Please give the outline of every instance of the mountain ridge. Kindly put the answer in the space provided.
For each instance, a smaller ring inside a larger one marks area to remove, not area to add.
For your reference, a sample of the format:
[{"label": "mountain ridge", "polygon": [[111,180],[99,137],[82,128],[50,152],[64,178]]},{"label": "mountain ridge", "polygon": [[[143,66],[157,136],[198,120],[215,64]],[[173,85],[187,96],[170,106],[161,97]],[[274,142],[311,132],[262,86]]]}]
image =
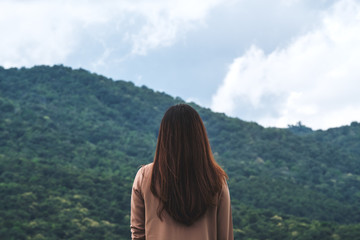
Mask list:
[{"label": "mountain ridge", "polygon": [[[37,233],[48,239],[71,238],[105,239],[124,238],[129,235],[129,192],[136,169],[142,164],[151,162],[155,148],[158,128],[163,114],[169,106],[185,101],[181,99],[121,80],[116,81],[81,69],[75,70],[59,65],[54,67],[45,66],[17,69],[5,69],[0,67],[0,168],[1,192],[4,197],[0,211],[8,218],[0,218],[0,236],[14,236],[19,232],[23,233],[18,239],[27,238],[36,239]],[[360,218],[360,207],[357,203],[360,198],[360,154],[359,150],[360,124],[355,122],[348,126],[322,131],[309,131],[305,134],[300,134],[293,129],[265,128],[256,123],[243,121],[190,103],[200,114],[207,129],[214,156],[227,172],[234,211],[234,229],[238,238],[261,238],[261,234],[269,238],[268,234],[290,240],[294,231],[298,232],[298,239],[308,239],[314,234],[330,232],[341,237],[346,236],[342,229],[350,223],[345,233],[358,234]],[[278,223],[294,225],[296,229],[287,230],[276,227]],[[47,222],[53,223],[50,233],[43,232]],[[264,233],[257,232],[253,228],[262,228]],[[307,226],[301,231],[301,223]],[[317,231],[310,232],[315,225]],[[24,220],[20,220],[17,216],[23,216]]]}]

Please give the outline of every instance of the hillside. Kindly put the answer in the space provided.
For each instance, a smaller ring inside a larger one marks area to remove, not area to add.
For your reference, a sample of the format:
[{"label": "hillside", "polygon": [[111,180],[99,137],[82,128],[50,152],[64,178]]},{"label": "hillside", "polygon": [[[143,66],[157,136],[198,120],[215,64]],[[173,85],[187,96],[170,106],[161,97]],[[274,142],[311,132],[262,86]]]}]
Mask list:
[{"label": "hillside", "polygon": [[[168,107],[184,100],[143,87],[137,87],[130,82],[112,80],[81,69],[76,70],[61,66],[39,66],[28,69],[0,69],[0,239],[129,239],[129,207],[132,180],[139,166],[152,161],[159,124],[164,113]],[[234,228],[236,239],[356,239],[360,234],[360,123],[354,122],[349,126],[321,131],[306,130],[302,132],[295,128],[284,129],[268,128],[217,113],[191,103],[199,112],[205,123],[215,157],[228,173],[234,219]]]}]

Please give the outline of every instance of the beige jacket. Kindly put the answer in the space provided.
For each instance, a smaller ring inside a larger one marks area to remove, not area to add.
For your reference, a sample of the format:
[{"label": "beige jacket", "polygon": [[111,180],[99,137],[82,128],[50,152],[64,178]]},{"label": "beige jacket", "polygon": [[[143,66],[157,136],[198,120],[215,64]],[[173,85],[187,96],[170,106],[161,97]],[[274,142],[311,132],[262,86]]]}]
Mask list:
[{"label": "beige jacket", "polygon": [[223,187],[222,191],[218,195],[219,199],[217,207],[209,208],[205,214],[191,226],[186,226],[179,223],[164,211],[162,222],[157,215],[157,209],[159,201],[151,192],[150,187],[152,167],[152,163],[142,167],[138,172],[136,176],[133,184],[131,200],[131,227],[132,239],[161,240],[233,240],[233,229],[231,208],[229,191],[227,185]]}]

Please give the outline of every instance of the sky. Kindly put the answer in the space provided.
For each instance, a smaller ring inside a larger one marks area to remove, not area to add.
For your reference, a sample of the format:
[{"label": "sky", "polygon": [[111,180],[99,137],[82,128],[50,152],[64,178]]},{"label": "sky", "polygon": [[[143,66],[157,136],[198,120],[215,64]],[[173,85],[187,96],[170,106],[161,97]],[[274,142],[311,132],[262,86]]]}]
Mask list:
[{"label": "sky", "polygon": [[75,68],[81,68],[117,80],[124,80],[181,98],[246,121],[256,122],[265,127],[285,127],[299,123],[316,130],[348,125],[354,121],[360,121],[360,42],[360,0],[142,0],[109,0],[103,1],[87,0],[67,1],[51,0],[0,0],[0,65],[6,68],[61,64]]}]

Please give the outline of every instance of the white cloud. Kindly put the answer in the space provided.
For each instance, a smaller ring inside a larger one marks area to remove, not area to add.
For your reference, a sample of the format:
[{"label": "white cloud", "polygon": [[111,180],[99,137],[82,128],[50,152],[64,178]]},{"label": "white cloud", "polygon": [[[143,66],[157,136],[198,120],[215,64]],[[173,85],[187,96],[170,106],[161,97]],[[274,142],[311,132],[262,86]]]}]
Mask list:
[{"label": "white cloud", "polygon": [[[87,1],[83,0],[75,1],[62,1],[58,0],[50,1],[41,0],[17,1],[5,0],[0,2],[0,29],[2,37],[0,39],[0,64],[6,67],[15,66],[30,66],[36,64],[45,64],[64,63],[69,55],[73,54],[83,45],[84,41],[94,41],[102,48],[107,49],[106,54],[100,54],[99,59],[94,59],[94,65],[101,64],[108,57],[112,55],[110,51],[114,47],[103,46],[104,38],[115,40],[119,46],[128,44],[128,51],[122,54],[146,54],[150,50],[171,45],[179,39],[179,37],[191,29],[200,26],[210,9],[219,4],[222,0],[203,1],[199,0],[176,0],[166,1],[158,0],[148,1],[144,0],[136,1],[131,0],[125,1]],[[92,39],[84,39],[84,34]]]},{"label": "white cloud", "polygon": [[253,46],[242,56],[233,61],[222,84],[212,98],[211,108],[216,111],[224,112],[232,116],[237,116],[243,119],[255,121],[266,126],[285,127],[289,124],[293,124],[299,121],[306,125],[316,129],[333,127],[348,124],[352,121],[360,121],[360,96],[358,92],[360,84],[360,2],[352,0],[341,0],[323,14],[321,26],[295,39],[287,46],[281,49],[277,49],[267,55],[258,47]]},{"label": "white cloud", "polygon": [[143,55],[147,53],[147,51],[158,47],[165,47],[173,44],[182,33],[190,30],[200,25],[204,24],[204,20],[208,12],[217,5],[224,1],[222,0],[210,0],[206,1],[200,0],[173,0],[169,1],[157,0],[151,1],[142,1],[135,5],[129,5],[127,10],[137,12],[146,18],[147,22],[141,27],[140,31],[133,33],[128,33],[127,39],[133,42],[133,46],[132,53]]},{"label": "white cloud", "polygon": [[77,5],[73,5],[66,1],[62,2],[58,1],[51,2],[47,1],[0,1],[0,29],[2,36],[0,39],[0,64],[6,67],[15,66],[27,66],[35,64],[51,64],[63,62],[67,56],[71,53],[78,43],[79,35],[79,29],[91,23],[104,21],[94,8],[93,9]]}]

